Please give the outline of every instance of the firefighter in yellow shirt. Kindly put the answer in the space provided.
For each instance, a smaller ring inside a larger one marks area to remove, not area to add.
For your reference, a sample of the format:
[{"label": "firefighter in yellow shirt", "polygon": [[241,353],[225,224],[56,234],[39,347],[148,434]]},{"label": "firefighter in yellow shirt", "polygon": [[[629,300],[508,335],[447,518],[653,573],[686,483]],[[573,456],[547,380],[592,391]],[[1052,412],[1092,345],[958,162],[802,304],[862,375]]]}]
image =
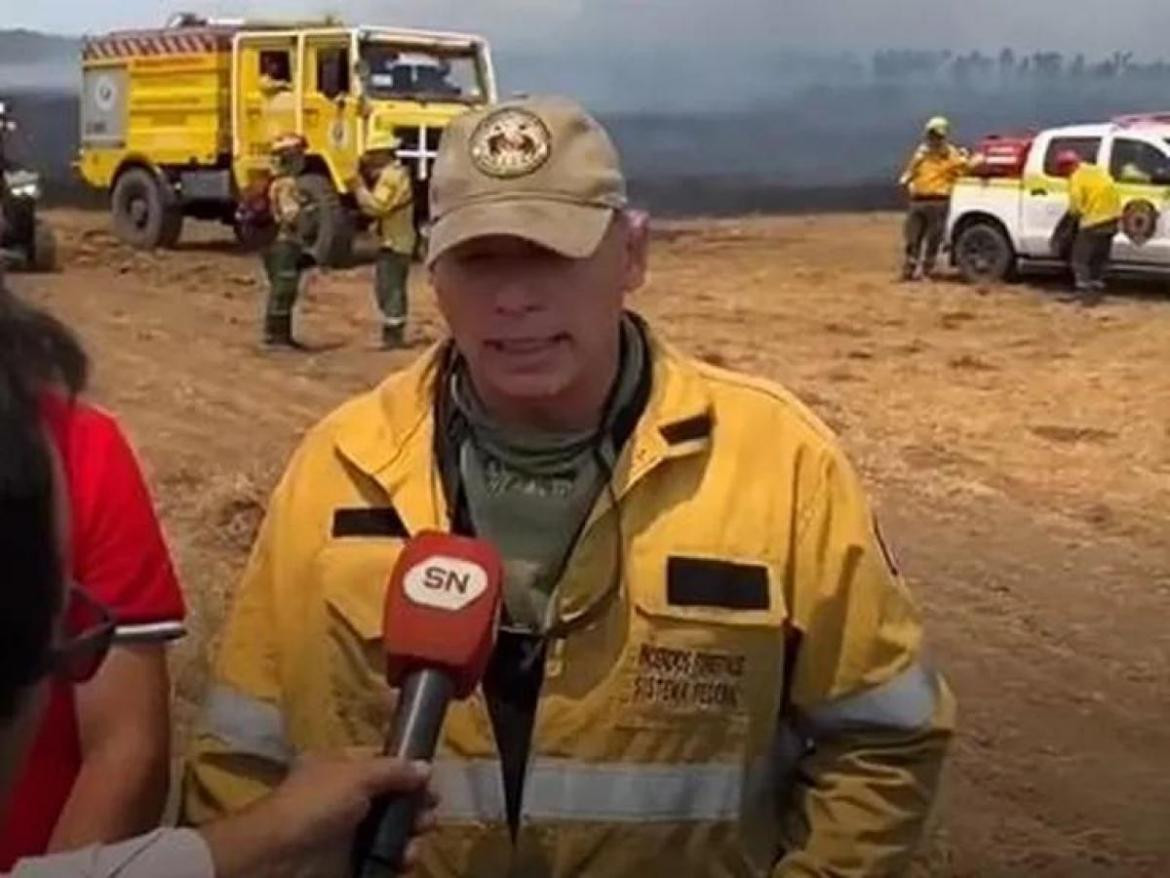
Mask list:
[{"label": "firefighter in yellow shirt", "polygon": [[382,317],[382,345],[385,350],[404,346],[408,306],[408,285],[409,269],[417,240],[414,219],[413,179],[409,169],[397,159],[398,140],[390,138],[383,142],[372,140],[357,177],[350,181],[350,187],[362,212],[376,221],[380,245],[375,266],[375,298]]},{"label": "firefighter in yellow shirt", "polygon": [[[183,807],[196,824],[245,807],[274,787],[303,753],[383,740],[389,720],[381,643],[386,578],[409,535],[438,528],[490,540],[505,558],[505,610],[488,672],[472,698],[450,706],[432,767],[439,826],[419,844],[416,878],[541,878],[742,875],[794,878],[900,875],[905,871],[930,809],[954,718],[954,698],[925,656],[919,612],[877,529],[858,476],[829,430],[783,388],[764,380],[715,368],[675,349],[624,303],[646,278],[649,232],[645,216],[629,207],[617,151],[601,125],[570,100],[541,98],[499,104],[455,118],[444,134],[431,185],[432,228],[426,261],[450,337],[310,429],[271,500],[228,622],[188,764]],[[346,874],[323,863],[316,875]]]},{"label": "firefighter in yellow shirt", "polygon": [[1113,240],[1118,233],[1123,210],[1122,198],[1116,182],[1106,170],[1094,164],[1085,162],[1077,152],[1069,150],[1057,156],[1057,173],[1068,178],[1069,196],[1068,212],[1077,219],[1077,233],[1072,252],[1072,262],[1076,291],[1083,305],[1090,307],[1099,303],[1105,291],[1105,275],[1109,265]]},{"label": "firefighter in yellow shirt", "polygon": [[907,189],[910,203],[904,227],[905,257],[902,275],[904,281],[933,276],[945,232],[949,203],[955,184],[975,164],[969,153],[949,143],[950,122],[939,115],[929,120],[925,127],[925,140],[915,151],[900,179],[900,184]]}]

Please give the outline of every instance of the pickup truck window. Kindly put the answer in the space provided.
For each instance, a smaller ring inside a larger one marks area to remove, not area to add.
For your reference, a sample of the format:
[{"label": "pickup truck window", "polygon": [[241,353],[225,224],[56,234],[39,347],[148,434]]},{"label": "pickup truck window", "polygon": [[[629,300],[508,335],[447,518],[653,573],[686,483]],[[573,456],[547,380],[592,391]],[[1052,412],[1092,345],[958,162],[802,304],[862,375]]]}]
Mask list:
[{"label": "pickup truck window", "polygon": [[1079,154],[1085,162],[1096,162],[1102,140],[1100,137],[1086,137],[1056,137],[1051,140],[1046,151],[1044,161],[1044,173],[1048,176],[1059,176],[1057,166],[1057,158],[1062,152],[1071,150]]},{"label": "pickup truck window", "polygon": [[1154,145],[1144,141],[1128,138],[1117,138],[1114,142],[1110,167],[1110,171],[1113,177],[1120,182],[1139,183],[1170,182],[1170,160],[1165,152]]}]

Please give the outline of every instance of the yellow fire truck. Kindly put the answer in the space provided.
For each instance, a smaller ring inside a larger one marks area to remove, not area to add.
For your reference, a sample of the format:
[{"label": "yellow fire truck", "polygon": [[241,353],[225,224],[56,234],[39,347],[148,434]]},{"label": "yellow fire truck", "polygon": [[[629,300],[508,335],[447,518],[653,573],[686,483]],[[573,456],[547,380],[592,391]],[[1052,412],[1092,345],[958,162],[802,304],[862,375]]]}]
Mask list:
[{"label": "yellow fire truck", "polygon": [[333,21],[287,23],[208,19],[181,13],[160,29],[117,32],[84,41],[79,171],[88,184],[109,191],[114,230],[123,241],[140,248],[173,247],[179,240],[185,216],[233,225],[242,241],[249,235],[248,206],[263,201],[269,177],[269,144],[280,133],[293,130],[308,138],[309,156],[300,184],[310,203],[303,230],[310,251],[320,264],[341,264],[349,257],[358,216],[345,182],[355,175],[362,154],[393,136],[400,142],[399,154],[414,170],[420,214],[425,210],[427,181],[443,129],[458,113],[497,100],[490,46],[479,36],[367,26],[345,27]]}]

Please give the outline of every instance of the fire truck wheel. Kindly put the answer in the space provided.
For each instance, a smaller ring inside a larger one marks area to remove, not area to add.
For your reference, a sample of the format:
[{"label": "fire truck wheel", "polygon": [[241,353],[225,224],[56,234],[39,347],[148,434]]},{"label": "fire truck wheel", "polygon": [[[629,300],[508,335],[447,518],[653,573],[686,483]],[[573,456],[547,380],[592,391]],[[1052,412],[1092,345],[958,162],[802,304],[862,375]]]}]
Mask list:
[{"label": "fire truck wheel", "polygon": [[246,250],[250,252],[263,249],[270,245],[276,238],[276,226],[270,223],[261,225],[237,221],[232,224],[233,232],[238,243]]},{"label": "fire truck wheel", "polygon": [[118,237],[129,245],[143,249],[175,246],[181,235],[183,216],[181,210],[168,186],[158,175],[145,168],[131,168],[119,176],[112,192],[111,201],[114,229]]},{"label": "fire truck wheel", "polygon": [[309,202],[301,215],[301,233],[307,252],[319,266],[343,267],[351,261],[354,235],[354,224],[349,208],[345,205],[331,180],[324,175],[312,173],[299,177],[299,188]]}]

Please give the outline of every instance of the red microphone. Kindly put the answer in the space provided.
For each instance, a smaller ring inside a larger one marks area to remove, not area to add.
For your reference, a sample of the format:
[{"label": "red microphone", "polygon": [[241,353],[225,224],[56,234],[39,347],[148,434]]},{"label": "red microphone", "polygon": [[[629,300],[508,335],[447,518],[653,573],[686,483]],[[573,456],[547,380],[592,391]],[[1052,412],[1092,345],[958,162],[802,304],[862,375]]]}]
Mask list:
[{"label": "red microphone", "polygon": [[[388,755],[407,760],[430,760],[434,755],[441,726],[450,700],[470,697],[483,676],[495,642],[502,597],[502,562],[496,550],[486,542],[435,532],[424,532],[408,541],[393,570],[385,600],[383,635],[388,683],[401,689],[384,751]],[[420,795],[385,797],[375,800],[354,841],[351,874],[365,878],[397,874],[421,801]]]}]

